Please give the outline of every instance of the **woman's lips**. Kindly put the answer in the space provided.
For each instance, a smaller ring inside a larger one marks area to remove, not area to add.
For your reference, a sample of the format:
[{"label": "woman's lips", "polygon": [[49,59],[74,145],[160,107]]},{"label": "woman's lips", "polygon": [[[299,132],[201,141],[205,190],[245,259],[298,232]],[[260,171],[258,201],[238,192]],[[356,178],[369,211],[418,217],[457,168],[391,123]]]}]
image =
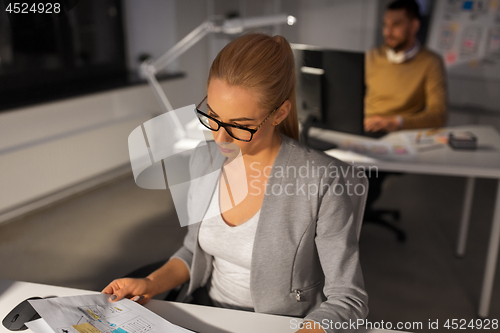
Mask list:
[{"label": "woman's lips", "polygon": [[218,146],[222,153],[230,153],[234,151],[234,149],[222,148],[224,147]]}]

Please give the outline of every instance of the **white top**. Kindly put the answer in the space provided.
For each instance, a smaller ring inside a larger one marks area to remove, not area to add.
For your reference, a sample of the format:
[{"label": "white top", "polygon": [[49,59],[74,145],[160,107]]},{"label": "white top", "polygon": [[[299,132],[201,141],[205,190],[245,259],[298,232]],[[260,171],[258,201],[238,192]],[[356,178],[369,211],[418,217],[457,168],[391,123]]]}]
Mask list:
[{"label": "white top", "polygon": [[219,207],[219,186],[216,186],[211,202],[200,226],[199,233],[199,243],[203,251],[214,256],[212,276],[207,285],[210,297],[216,306],[244,310],[253,310],[253,302],[250,290],[250,271],[253,246],[260,210],[248,221],[238,226],[229,226],[222,218]]}]

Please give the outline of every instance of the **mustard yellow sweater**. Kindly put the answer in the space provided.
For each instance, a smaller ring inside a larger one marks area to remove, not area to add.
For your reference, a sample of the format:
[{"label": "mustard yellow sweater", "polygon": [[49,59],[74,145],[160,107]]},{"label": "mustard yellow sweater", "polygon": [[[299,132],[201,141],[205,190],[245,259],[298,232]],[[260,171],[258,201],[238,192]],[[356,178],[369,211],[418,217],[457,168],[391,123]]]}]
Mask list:
[{"label": "mustard yellow sweater", "polygon": [[447,118],[447,102],[446,79],[443,63],[440,56],[423,47],[419,51],[414,58],[399,64],[393,64],[386,59],[385,45],[371,50],[366,55],[365,79],[366,83],[365,108],[365,117],[377,115],[386,116],[402,116],[402,129],[408,129],[438,127],[444,126]]}]

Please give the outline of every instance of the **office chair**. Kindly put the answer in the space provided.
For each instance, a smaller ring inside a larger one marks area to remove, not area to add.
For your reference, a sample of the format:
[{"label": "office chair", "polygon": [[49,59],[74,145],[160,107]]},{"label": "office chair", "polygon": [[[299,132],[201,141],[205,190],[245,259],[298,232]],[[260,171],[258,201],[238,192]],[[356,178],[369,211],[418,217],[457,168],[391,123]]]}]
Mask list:
[{"label": "office chair", "polygon": [[[350,197],[353,209],[353,216],[358,240],[359,240],[368,192],[368,178],[362,173],[357,171],[355,172],[348,172],[344,179],[346,183],[352,184],[352,188],[357,188],[356,185],[361,184],[366,190],[360,195],[355,194],[355,191],[346,191]],[[193,295],[187,296],[187,291],[189,286],[189,282],[187,282],[182,285],[169,291],[163,300],[188,303],[195,302],[195,304],[206,305],[210,304],[203,303],[203,299],[201,303]],[[147,265],[133,271],[124,277],[137,278],[144,278],[163,265],[167,261],[161,261]],[[342,161],[342,168],[349,168],[352,166]],[[358,177],[358,174],[363,174],[363,177]],[[194,295],[199,289],[193,293]],[[203,293],[199,293],[200,296]]]},{"label": "office chair", "polygon": [[368,196],[366,206],[366,210],[364,218],[364,223],[371,223],[379,225],[393,231],[396,235],[398,241],[402,243],[406,241],[406,234],[404,230],[394,224],[394,222],[399,222],[400,218],[400,214],[399,210],[383,209],[375,209],[372,207],[374,202],[378,199],[382,191],[382,183],[388,175],[397,175],[400,173],[392,173],[378,172],[378,178],[371,178],[370,183],[371,191]]},{"label": "office chair", "polygon": [[[380,196],[382,183],[386,176],[394,174],[395,175],[400,173],[391,173],[379,172],[380,177],[374,181],[369,182],[372,189],[368,196],[366,204],[366,209],[363,222],[376,224],[389,229],[395,233],[399,242],[405,242],[406,238],[406,233],[399,227],[392,223],[394,222],[399,222],[400,218],[400,214],[399,210],[381,209],[376,209],[372,208],[372,204]],[[334,144],[328,143],[321,140],[310,140],[315,138],[309,138],[308,131],[312,125],[306,122],[302,127],[301,136],[301,142],[314,149],[321,150],[326,150],[336,148]],[[390,220],[386,220],[388,216]]]},{"label": "office chair", "polygon": [[[368,194],[365,211],[364,223],[371,223],[379,225],[393,231],[396,235],[399,242],[405,242],[406,238],[406,234],[404,230],[394,224],[395,222],[399,222],[400,218],[400,214],[399,210],[389,209],[374,209],[373,204],[380,196],[382,192],[382,185],[386,177],[390,175],[399,175],[402,173],[384,172],[378,172],[376,178],[370,178],[369,181],[370,191]],[[362,135],[372,138],[378,138],[387,135],[387,132],[381,131],[375,132],[366,132]]]},{"label": "office chair", "polygon": [[[365,223],[372,223],[380,225],[387,228],[391,230],[396,234],[398,241],[402,242],[406,242],[406,235],[405,231],[401,228],[393,224],[392,222],[399,222],[400,217],[400,213],[398,210],[378,209],[370,209],[366,211],[365,218]],[[391,222],[386,219],[388,216],[391,217]]]}]

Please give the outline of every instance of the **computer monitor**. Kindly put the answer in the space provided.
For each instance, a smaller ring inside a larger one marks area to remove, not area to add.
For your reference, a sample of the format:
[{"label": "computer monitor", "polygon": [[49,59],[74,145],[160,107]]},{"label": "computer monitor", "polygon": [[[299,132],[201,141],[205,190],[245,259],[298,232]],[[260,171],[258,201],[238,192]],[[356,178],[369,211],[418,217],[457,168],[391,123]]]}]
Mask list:
[{"label": "computer monitor", "polygon": [[297,109],[299,117],[307,136],[308,127],[313,126],[358,135],[365,135],[363,127],[365,84],[364,74],[365,56],[363,52],[356,52],[335,50],[300,44],[292,44],[295,58],[297,74]]}]

